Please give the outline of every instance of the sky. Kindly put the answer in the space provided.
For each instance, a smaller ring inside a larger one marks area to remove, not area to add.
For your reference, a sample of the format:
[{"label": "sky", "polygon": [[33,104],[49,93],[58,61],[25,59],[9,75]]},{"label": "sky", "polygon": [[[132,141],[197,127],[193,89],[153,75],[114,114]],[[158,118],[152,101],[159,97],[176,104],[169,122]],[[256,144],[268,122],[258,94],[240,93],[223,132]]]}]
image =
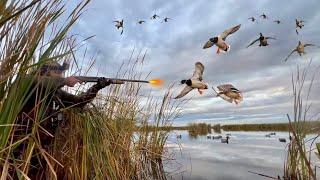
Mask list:
[{"label": "sky", "polygon": [[[152,72],[151,77],[160,77],[166,81],[164,88],[152,90],[152,94],[157,97],[161,97],[169,84],[175,83],[174,94],[178,94],[184,86],[178,83],[183,79],[190,78],[193,72],[195,62],[199,61],[203,63],[205,67],[203,78],[212,88],[221,84],[230,83],[243,92],[244,100],[238,105],[232,104],[215,97],[213,92],[210,88],[201,96],[195,91],[188,94],[185,98],[192,98],[183,107],[181,116],[173,122],[174,126],[185,125],[191,122],[198,122],[230,124],[243,123],[264,123],[287,122],[286,113],[292,113],[292,101],[291,76],[295,71],[298,65],[304,68],[312,58],[312,66],[309,71],[310,75],[320,71],[316,67],[320,65],[320,48],[310,47],[306,49],[307,54],[300,57],[296,54],[292,55],[288,62],[282,62],[285,58],[297,45],[299,40],[306,43],[312,43],[320,45],[320,4],[318,0],[301,1],[297,0],[285,0],[281,1],[261,0],[257,1],[245,0],[240,1],[234,0],[169,0],[150,0],[146,1],[138,0],[114,0],[102,1],[92,0],[83,15],[75,25],[72,32],[85,37],[95,35],[95,37],[85,42],[88,54],[96,55],[95,70],[110,76],[115,74],[115,70],[119,68],[123,60],[135,49],[134,57],[138,55],[139,51],[147,51],[146,62],[143,71],[147,73]],[[227,41],[231,46],[231,51],[216,55],[216,48],[202,49],[205,42],[210,38],[219,34],[225,30],[241,23],[241,29],[228,37]],[[312,107],[309,114],[320,112],[320,97],[316,95],[320,87],[319,72],[315,79],[311,93]],[[269,40],[269,47],[258,47],[258,43],[246,49],[249,43],[258,37],[260,32],[267,36],[273,36],[278,40]],[[295,31],[295,18],[305,19],[305,25],[298,36]],[[122,35],[115,27],[113,21],[124,19],[124,31]],[[159,15],[161,19],[153,20],[149,19],[155,13]],[[267,21],[258,17],[264,12],[268,17]],[[161,22],[164,17],[173,18],[166,23]],[[256,23],[251,22],[248,18],[253,16],[257,19]],[[136,24],[141,19],[147,22],[141,25]],[[282,21],[279,25],[273,22],[278,19]]]}]

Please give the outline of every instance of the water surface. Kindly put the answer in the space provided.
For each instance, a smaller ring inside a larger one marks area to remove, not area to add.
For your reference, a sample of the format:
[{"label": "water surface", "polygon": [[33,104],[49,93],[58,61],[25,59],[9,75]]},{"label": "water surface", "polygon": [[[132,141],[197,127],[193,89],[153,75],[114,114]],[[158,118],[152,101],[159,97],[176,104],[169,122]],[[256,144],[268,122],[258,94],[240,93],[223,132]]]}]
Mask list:
[{"label": "water surface", "polygon": [[[189,136],[187,131],[175,131],[170,134],[167,145],[170,156],[175,159],[175,160],[165,165],[166,171],[172,172],[167,176],[171,179],[197,179],[202,180],[206,179],[229,180],[246,180],[251,179],[255,180],[264,179],[269,179],[247,172],[251,171],[275,177],[282,174],[284,162],[286,154],[285,149],[287,144],[279,142],[278,138],[286,138],[288,143],[288,133],[282,132],[276,132],[276,136],[266,137],[264,136],[271,132],[222,132],[223,137],[227,133],[231,133],[231,136],[229,144],[222,143],[218,140],[207,139],[207,136],[198,136],[198,138],[192,138]],[[181,134],[182,138],[177,140],[177,134]]]}]

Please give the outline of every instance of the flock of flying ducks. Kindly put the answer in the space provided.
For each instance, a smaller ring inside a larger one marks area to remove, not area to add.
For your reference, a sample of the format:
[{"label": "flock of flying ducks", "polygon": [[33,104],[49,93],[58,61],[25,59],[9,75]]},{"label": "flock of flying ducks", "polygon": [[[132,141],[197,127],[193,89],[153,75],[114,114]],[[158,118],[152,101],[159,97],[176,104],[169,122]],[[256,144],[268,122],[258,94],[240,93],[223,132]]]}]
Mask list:
[{"label": "flock of flying ducks", "polygon": [[[191,78],[186,80],[182,80],[180,84],[185,84],[185,87],[175,99],[183,97],[187,94],[194,89],[197,89],[200,94],[203,94],[204,90],[208,89],[208,84],[204,82],[202,77],[204,70],[204,65],[200,62],[195,62],[195,69],[193,74]],[[240,29],[241,24],[238,25],[224,31],[219,35],[211,38],[204,44],[203,49],[209,48],[215,45],[217,46],[217,53],[218,55],[221,51],[226,52],[230,50],[230,45],[226,43],[226,38]],[[228,102],[238,104],[243,100],[242,92],[240,91],[231,84],[224,84],[217,86],[218,92],[212,86],[212,88],[216,94],[216,96],[221,98]],[[313,44],[303,43],[299,40],[298,46],[291,51],[284,61],[287,61],[290,56],[296,51],[300,56],[305,53],[304,48],[310,46],[316,46]],[[249,44],[247,48],[259,41],[259,47],[268,46],[268,40],[277,40],[273,37],[264,36],[261,32],[260,36]],[[304,21],[296,19],[296,33],[299,34],[298,29],[302,29]],[[263,13],[260,17],[266,21],[269,17]],[[257,20],[253,17],[247,18],[253,22]],[[274,20],[275,23],[279,24],[282,22],[279,20]]]},{"label": "flock of flying ducks", "polygon": [[[124,34],[123,33],[124,27],[124,20],[122,19],[123,20],[118,20],[112,21],[115,23],[115,27],[119,30],[121,29],[120,35]],[[155,14],[149,18],[152,20],[155,20],[161,18],[159,15]],[[166,17],[161,21],[164,22],[169,22],[167,21],[172,20],[171,18],[167,17]],[[144,20],[140,20],[136,23],[141,25],[143,24],[147,21]]]}]

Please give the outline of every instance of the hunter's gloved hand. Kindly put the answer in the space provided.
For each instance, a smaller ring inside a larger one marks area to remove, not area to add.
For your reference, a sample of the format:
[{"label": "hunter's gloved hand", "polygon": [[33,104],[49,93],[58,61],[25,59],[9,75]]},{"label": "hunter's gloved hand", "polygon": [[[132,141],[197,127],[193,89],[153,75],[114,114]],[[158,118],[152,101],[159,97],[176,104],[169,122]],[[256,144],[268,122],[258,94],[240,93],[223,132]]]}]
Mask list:
[{"label": "hunter's gloved hand", "polygon": [[103,88],[110,85],[111,84],[111,80],[107,78],[101,77],[99,78],[98,79],[97,86],[102,89]]}]

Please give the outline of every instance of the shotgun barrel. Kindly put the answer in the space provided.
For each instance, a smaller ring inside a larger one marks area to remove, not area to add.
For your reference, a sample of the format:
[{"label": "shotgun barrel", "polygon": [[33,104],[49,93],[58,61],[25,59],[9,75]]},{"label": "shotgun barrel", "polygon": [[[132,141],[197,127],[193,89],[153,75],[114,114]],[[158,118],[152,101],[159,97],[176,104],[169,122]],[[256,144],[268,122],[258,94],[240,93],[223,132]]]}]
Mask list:
[{"label": "shotgun barrel", "polygon": [[[112,78],[105,78],[109,80],[110,80],[112,84],[124,84],[126,82],[132,82],[149,83],[149,81],[145,80],[138,80],[128,79]],[[101,77],[87,76],[73,76],[77,79],[83,82],[98,82],[98,79]]]}]

